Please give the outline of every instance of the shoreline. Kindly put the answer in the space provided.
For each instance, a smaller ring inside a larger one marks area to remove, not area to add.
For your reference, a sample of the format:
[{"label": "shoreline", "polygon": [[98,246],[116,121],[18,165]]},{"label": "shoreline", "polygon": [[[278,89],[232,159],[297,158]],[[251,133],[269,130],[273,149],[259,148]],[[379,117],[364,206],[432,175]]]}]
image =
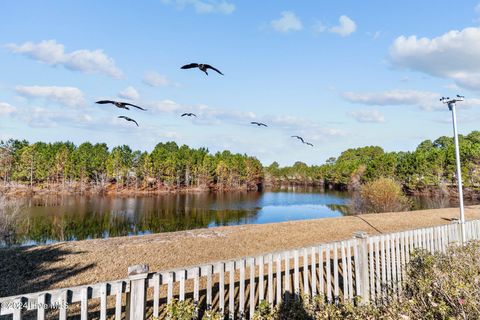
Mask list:
[{"label": "shoreline", "polygon": [[[259,224],[219,227],[136,236],[66,242],[28,247],[0,248],[0,272],[3,276],[0,280],[0,296],[8,296],[36,291],[94,283],[122,278],[126,276],[128,266],[147,263],[152,271],[157,271],[247,256],[351,238],[354,232],[364,231],[371,235],[451,223],[451,219],[459,216],[458,208],[438,209],[376,214],[284,222],[268,224]],[[480,205],[465,207],[466,219],[480,219]]]},{"label": "shoreline", "polygon": [[[43,184],[31,186],[19,183],[9,183],[9,185],[0,185],[0,196],[15,198],[16,197],[41,196],[115,196],[121,197],[128,196],[151,196],[167,194],[202,193],[241,192],[260,192],[264,190],[289,187],[308,188],[319,188],[327,191],[348,192],[350,193],[355,191],[347,188],[335,188],[331,186],[314,183],[267,183],[261,185],[253,186],[242,185],[242,186],[228,188],[216,185],[188,187],[166,186],[155,187],[147,186],[123,186],[119,187],[114,183],[107,183],[103,185],[82,185],[77,182],[73,182],[66,185],[58,183]],[[458,199],[457,185],[447,186],[428,186],[421,189],[404,189],[404,193],[408,196],[422,196],[436,198],[441,198]],[[473,200],[480,200],[480,189],[472,187],[463,187],[464,199]]]}]

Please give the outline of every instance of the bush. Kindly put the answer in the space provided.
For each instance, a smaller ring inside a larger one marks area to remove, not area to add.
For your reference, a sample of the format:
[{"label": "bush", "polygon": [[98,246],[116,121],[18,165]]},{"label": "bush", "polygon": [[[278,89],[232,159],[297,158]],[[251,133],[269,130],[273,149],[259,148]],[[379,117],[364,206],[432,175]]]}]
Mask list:
[{"label": "bush", "polygon": [[424,252],[417,252],[411,260],[408,267],[407,278],[405,285],[405,296],[404,313],[413,318],[436,319],[480,319],[480,258],[480,242],[476,241],[463,246],[450,246],[445,254],[440,253],[432,254]]},{"label": "bush", "polygon": [[353,197],[352,208],[355,213],[370,213],[391,212],[408,210],[411,206],[409,199],[404,195],[400,185],[390,178],[379,178],[379,179],[369,182],[360,187],[360,191]]},{"label": "bush", "polygon": [[[167,305],[167,319],[172,320],[190,320],[197,319],[197,308],[191,299],[189,299],[182,301],[174,299]],[[223,315],[220,313],[212,310],[208,310],[204,312],[202,320],[219,320],[223,319]]]},{"label": "bush", "polygon": [[174,320],[189,320],[196,319],[196,308],[194,304],[190,299],[182,301],[174,299],[167,306],[167,319]]},{"label": "bush", "polygon": [[336,304],[327,303],[325,297],[321,296],[310,297],[304,296],[293,298],[272,309],[268,304],[261,303],[253,318],[257,320],[277,320],[296,319],[315,320],[326,319],[331,320],[392,319],[480,319],[480,258],[480,241],[475,241],[463,246],[450,246],[445,254],[439,253],[432,254],[422,250],[415,251],[407,267],[407,275],[403,285],[402,295],[397,299],[392,299],[387,305],[362,304],[358,301],[340,301]]}]

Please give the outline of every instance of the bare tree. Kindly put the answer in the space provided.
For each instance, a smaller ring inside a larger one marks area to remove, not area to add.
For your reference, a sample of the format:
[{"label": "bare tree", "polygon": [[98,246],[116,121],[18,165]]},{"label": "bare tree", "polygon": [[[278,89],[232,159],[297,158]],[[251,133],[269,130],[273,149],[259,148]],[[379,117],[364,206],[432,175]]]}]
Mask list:
[{"label": "bare tree", "polygon": [[21,215],[23,211],[21,201],[17,200],[8,199],[4,196],[0,196],[0,242],[3,242],[5,245],[10,246],[16,242],[17,228],[20,221]]}]

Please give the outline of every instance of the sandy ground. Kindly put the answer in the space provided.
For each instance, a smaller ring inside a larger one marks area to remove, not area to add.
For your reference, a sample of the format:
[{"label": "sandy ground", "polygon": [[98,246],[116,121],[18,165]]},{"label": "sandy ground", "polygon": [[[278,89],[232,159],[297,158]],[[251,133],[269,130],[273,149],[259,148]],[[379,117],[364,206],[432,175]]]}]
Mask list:
[{"label": "sandy ground", "polygon": [[[351,238],[355,231],[365,231],[370,235],[451,223],[451,219],[458,217],[460,211],[456,208],[392,213],[373,214],[271,224],[224,227],[129,237],[66,242],[49,245],[24,248],[0,249],[0,297],[42,290],[72,286],[125,278],[128,266],[138,264],[148,264],[151,271],[158,271],[172,268],[195,265],[220,260],[224,260],[310,245],[318,243]],[[480,219],[480,206],[471,206],[466,208],[466,220]]]}]

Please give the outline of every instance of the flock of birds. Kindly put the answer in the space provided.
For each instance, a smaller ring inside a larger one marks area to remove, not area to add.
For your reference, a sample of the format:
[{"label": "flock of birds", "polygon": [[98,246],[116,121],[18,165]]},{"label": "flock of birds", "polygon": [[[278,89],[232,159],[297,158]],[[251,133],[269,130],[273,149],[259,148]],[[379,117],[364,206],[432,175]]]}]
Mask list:
[{"label": "flock of birds", "polygon": [[[129,103],[120,101],[108,100],[101,100],[96,102],[98,104],[111,104],[118,108],[123,109],[130,110],[129,106],[144,111],[148,110],[139,106]],[[197,68],[203,72],[208,76],[208,69],[214,70],[221,75],[225,75],[221,71],[214,67],[208,64],[191,63],[181,67],[181,69],[188,69]],[[313,143],[307,142],[302,136],[294,135],[290,137],[300,140],[302,143],[313,147]],[[139,126],[138,122],[134,119],[127,116],[122,115],[117,117],[127,121],[132,122]],[[255,121],[250,122],[250,124],[255,125],[259,127],[268,127],[267,124]],[[181,117],[197,117],[196,113],[187,112],[182,114],[181,113]]]}]

